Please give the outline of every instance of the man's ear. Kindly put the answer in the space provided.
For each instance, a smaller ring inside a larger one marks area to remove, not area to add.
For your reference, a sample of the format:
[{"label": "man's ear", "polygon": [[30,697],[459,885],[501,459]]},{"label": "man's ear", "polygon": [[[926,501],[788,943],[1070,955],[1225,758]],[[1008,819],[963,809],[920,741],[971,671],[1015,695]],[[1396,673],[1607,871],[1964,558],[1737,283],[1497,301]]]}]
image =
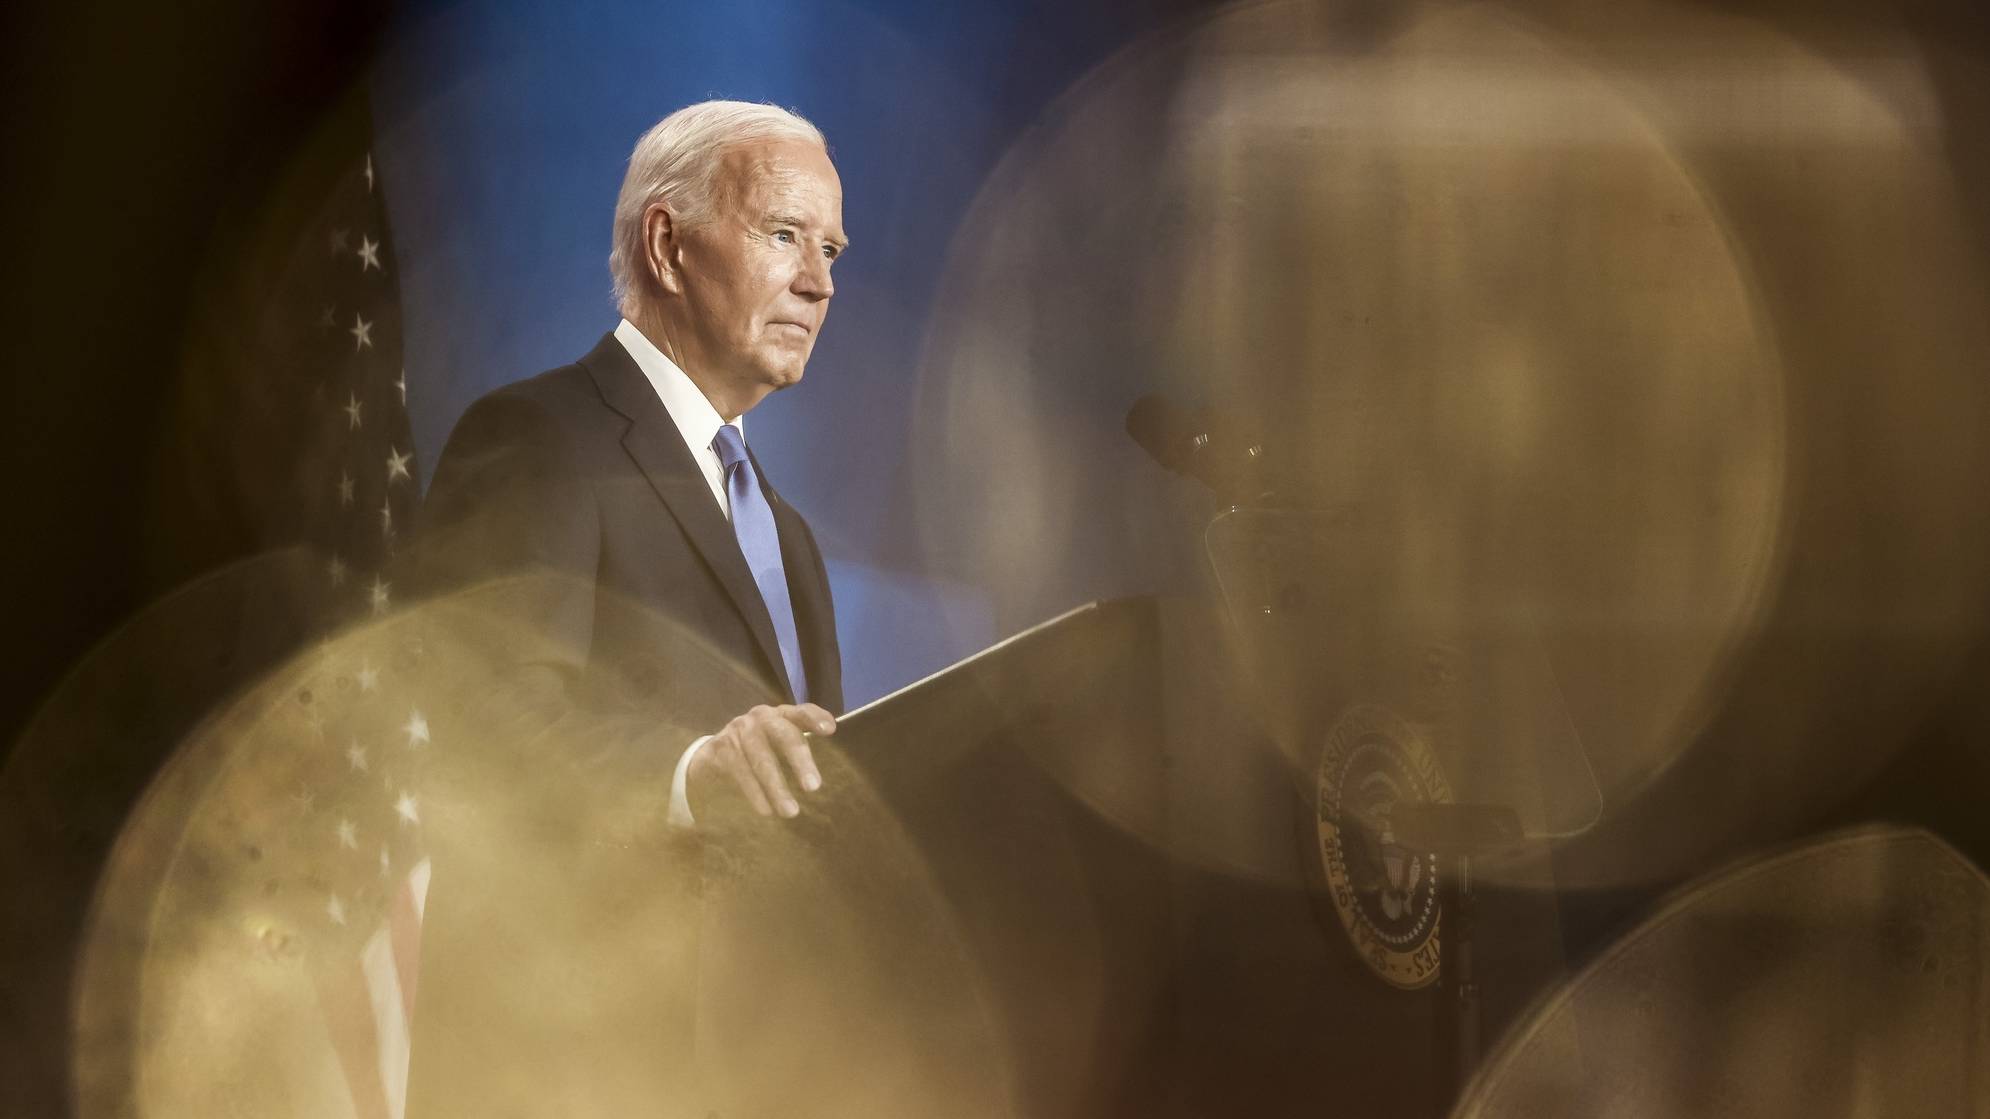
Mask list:
[{"label": "man's ear", "polygon": [[651,276],[663,291],[673,294],[683,294],[683,281],[681,259],[680,227],[665,203],[658,201],[650,204],[644,211],[643,226],[646,266]]}]

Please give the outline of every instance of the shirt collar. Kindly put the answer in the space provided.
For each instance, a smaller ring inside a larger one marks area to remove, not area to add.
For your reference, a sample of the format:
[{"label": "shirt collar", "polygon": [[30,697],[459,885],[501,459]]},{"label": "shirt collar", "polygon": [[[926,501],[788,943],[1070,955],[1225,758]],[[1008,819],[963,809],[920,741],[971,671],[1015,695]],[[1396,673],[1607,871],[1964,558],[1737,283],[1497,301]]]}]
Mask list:
[{"label": "shirt collar", "polygon": [[[613,334],[628,352],[648,380],[674,422],[686,444],[694,452],[711,451],[718,429],[726,423],[708,399],[687,374],[649,340],[634,324],[624,317]],[[743,436],[743,416],[731,421]]]}]

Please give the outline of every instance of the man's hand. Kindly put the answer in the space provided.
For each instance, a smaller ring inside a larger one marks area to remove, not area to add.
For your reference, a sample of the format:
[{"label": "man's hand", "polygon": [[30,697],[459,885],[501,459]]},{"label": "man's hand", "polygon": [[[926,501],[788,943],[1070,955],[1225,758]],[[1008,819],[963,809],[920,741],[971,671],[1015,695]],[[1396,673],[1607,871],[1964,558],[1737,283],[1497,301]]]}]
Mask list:
[{"label": "man's hand", "polygon": [[790,778],[804,790],[814,792],[822,783],[805,734],[831,735],[836,725],[828,711],[814,704],[777,706],[757,706],[732,720],[699,749],[689,765],[686,785],[709,787],[706,777],[724,773],[759,816],[795,817],[801,809],[790,787]]}]

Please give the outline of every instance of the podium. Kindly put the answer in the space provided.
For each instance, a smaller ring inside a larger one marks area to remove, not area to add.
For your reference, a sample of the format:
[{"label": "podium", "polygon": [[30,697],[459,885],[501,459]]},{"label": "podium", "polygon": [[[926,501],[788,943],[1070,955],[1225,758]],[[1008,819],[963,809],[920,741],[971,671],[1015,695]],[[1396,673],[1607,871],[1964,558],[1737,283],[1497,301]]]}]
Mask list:
[{"label": "podium", "polygon": [[[1258,634],[1202,603],[1142,598],[1079,607],[845,717],[815,750],[826,784],[793,822],[741,818],[715,823],[718,870],[707,877],[699,1039],[703,1084],[719,1086],[721,1115],[775,1114],[806,1095],[812,1113],[1072,1116],[1347,1113],[1409,1119],[1445,1114],[1480,1040],[1459,1034],[1458,989],[1442,982],[1443,891],[1453,851],[1414,850],[1371,814],[1404,802],[1400,829],[1421,829],[1420,842],[1464,844],[1474,812],[1418,819],[1413,804],[1536,791],[1478,896],[1473,1022],[1510,1020],[1562,967],[1552,895],[1502,876],[1526,867],[1553,812],[1582,813],[1581,783],[1543,795],[1512,765],[1476,770],[1453,728],[1482,726],[1487,714],[1418,704],[1425,648],[1371,597],[1342,611],[1344,642],[1302,657],[1281,644],[1319,636],[1318,615],[1242,614]],[[1287,535],[1257,549],[1258,586],[1224,580],[1226,595],[1280,594],[1289,558],[1308,554]],[[1319,606],[1346,605],[1357,580],[1311,565]],[[1402,770],[1376,744],[1393,733],[1436,744]],[[1345,800],[1323,813],[1322,773],[1338,764]],[[1579,744],[1549,736],[1546,763]]]}]

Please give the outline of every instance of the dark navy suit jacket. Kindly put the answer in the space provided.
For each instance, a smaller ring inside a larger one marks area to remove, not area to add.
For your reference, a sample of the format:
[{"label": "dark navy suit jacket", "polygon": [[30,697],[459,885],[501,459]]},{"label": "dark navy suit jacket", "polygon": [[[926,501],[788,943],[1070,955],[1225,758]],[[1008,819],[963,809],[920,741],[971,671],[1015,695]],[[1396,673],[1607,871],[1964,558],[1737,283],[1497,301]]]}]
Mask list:
[{"label": "dark navy suit jacket", "polygon": [[[457,738],[453,811],[427,822],[435,862],[411,1055],[409,1116],[537,1114],[701,1115],[693,1065],[705,845],[664,826],[671,773],[684,747],[755,704],[791,700],[770,618],[728,522],[668,412],[633,359],[611,333],[578,362],[502,388],[477,401],[459,421],[437,465],[424,508],[418,575],[436,638],[428,660],[469,690]],[[842,709],[840,664],[827,573],[810,529],[759,473],[775,518],[812,702]]]},{"label": "dark navy suit jacket", "polygon": [[[436,556],[422,574],[430,585],[468,586],[484,580],[523,576],[565,579],[569,584],[513,606],[518,621],[539,626],[535,653],[585,702],[625,700],[711,730],[738,712],[687,690],[671,654],[692,641],[757,683],[765,701],[792,702],[771,622],[730,526],[672,419],[633,359],[611,333],[578,362],[499,389],[475,403],[459,421],[437,465],[424,510],[425,550]],[[821,554],[805,521],[767,481],[753,460],[775,518],[812,701],[834,712],[842,709],[841,676],[830,591]]]}]

